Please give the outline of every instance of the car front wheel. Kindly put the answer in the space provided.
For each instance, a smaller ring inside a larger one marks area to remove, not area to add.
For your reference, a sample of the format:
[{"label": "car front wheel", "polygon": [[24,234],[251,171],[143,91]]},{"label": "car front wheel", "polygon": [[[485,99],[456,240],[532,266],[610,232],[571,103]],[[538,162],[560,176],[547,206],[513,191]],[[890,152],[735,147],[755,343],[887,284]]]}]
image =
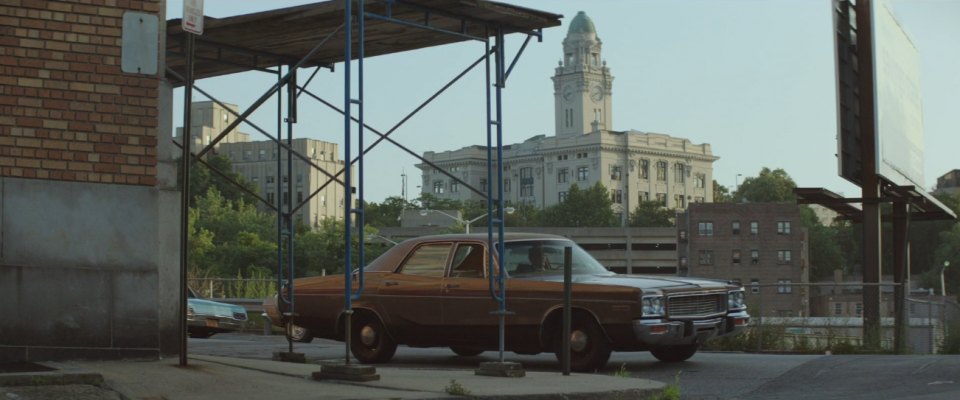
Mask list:
[{"label": "car front wheel", "polygon": [[700,344],[689,344],[687,345],[682,345],[664,346],[653,348],[650,351],[654,357],[663,362],[667,362],[671,363],[684,361],[692,357],[698,350]]},{"label": "car front wheel", "polygon": [[310,343],[313,339],[312,333],[307,329],[294,324],[288,322],[286,329],[287,335],[290,340],[295,342],[306,343]]},{"label": "car front wheel", "polygon": [[389,361],[395,353],[397,346],[396,342],[388,335],[384,326],[377,317],[366,314],[358,314],[353,317],[353,321],[351,329],[351,352],[361,363],[383,363]]},{"label": "car front wheel", "polygon": [[[570,340],[570,366],[572,371],[579,372],[593,372],[605,366],[611,354],[611,348],[601,328],[591,319],[575,320],[571,329]],[[555,353],[558,360],[562,360],[562,338],[558,336],[555,345]]]}]

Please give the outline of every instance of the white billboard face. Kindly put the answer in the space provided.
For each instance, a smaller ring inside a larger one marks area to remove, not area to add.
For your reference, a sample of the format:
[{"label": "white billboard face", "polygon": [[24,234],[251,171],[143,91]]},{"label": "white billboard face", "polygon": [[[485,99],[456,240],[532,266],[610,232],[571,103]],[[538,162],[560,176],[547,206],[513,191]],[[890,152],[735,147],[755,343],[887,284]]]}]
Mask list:
[{"label": "white billboard face", "polygon": [[917,50],[893,16],[886,1],[881,0],[872,2],[871,13],[873,28],[876,127],[877,135],[877,174],[896,185],[912,185],[920,189],[924,188],[923,154],[924,140],[919,59]]}]

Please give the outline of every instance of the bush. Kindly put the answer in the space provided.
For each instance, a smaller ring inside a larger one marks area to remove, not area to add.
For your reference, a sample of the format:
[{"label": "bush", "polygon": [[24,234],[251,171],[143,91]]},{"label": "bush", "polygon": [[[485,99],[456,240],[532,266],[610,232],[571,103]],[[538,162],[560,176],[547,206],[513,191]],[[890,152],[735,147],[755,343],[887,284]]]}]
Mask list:
[{"label": "bush", "polygon": [[947,327],[947,331],[939,350],[940,354],[960,354],[960,322],[952,322]]}]

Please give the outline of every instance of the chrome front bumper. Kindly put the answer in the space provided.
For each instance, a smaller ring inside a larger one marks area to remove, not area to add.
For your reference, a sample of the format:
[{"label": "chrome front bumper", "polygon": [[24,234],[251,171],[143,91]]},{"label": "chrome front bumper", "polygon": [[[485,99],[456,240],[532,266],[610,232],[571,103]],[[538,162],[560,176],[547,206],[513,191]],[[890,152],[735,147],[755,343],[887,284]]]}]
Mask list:
[{"label": "chrome front bumper", "polygon": [[633,328],[636,338],[643,343],[654,345],[671,345],[701,343],[715,337],[740,333],[749,323],[750,317],[745,310],[731,313],[724,317],[720,317],[703,320],[639,319],[633,321]]},{"label": "chrome front bumper", "polygon": [[231,331],[242,330],[246,322],[247,321],[243,321],[225,317],[205,315],[187,315],[187,326],[195,328],[204,328],[217,331]]}]

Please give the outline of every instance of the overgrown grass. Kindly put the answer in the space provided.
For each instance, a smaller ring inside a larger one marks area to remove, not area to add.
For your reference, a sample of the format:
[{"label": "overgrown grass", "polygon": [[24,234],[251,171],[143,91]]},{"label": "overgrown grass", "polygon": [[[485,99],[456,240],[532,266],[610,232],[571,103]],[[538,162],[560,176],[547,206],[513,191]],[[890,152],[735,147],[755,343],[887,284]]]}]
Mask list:
[{"label": "overgrown grass", "polygon": [[630,375],[626,368],[626,364],[624,363],[614,372],[613,376],[622,378],[626,378],[630,377]]},{"label": "overgrown grass", "polygon": [[[750,326],[738,335],[720,337],[705,344],[703,348],[707,350],[724,351],[761,352],[782,352],[802,354],[822,354],[828,351],[834,354],[888,354],[893,351],[889,349],[870,347],[862,345],[862,341],[852,338],[841,336],[828,329],[826,334],[818,336],[807,336],[787,333],[787,326],[775,325],[765,325],[763,326]],[[960,346],[960,338],[957,338],[958,346]]]},{"label": "overgrown grass", "polygon": [[939,350],[940,354],[960,354],[960,322],[952,322],[947,327],[947,331]]},{"label": "overgrown grass", "polygon": [[667,385],[661,392],[654,395],[648,400],[678,400],[681,398],[681,394],[679,377],[681,372],[679,370],[675,377],[674,382]]},{"label": "overgrown grass", "polygon": [[454,379],[452,379],[449,385],[444,388],[445,392],[451,395],[462,396],[471,396],[472,392],[459,383]]}]

